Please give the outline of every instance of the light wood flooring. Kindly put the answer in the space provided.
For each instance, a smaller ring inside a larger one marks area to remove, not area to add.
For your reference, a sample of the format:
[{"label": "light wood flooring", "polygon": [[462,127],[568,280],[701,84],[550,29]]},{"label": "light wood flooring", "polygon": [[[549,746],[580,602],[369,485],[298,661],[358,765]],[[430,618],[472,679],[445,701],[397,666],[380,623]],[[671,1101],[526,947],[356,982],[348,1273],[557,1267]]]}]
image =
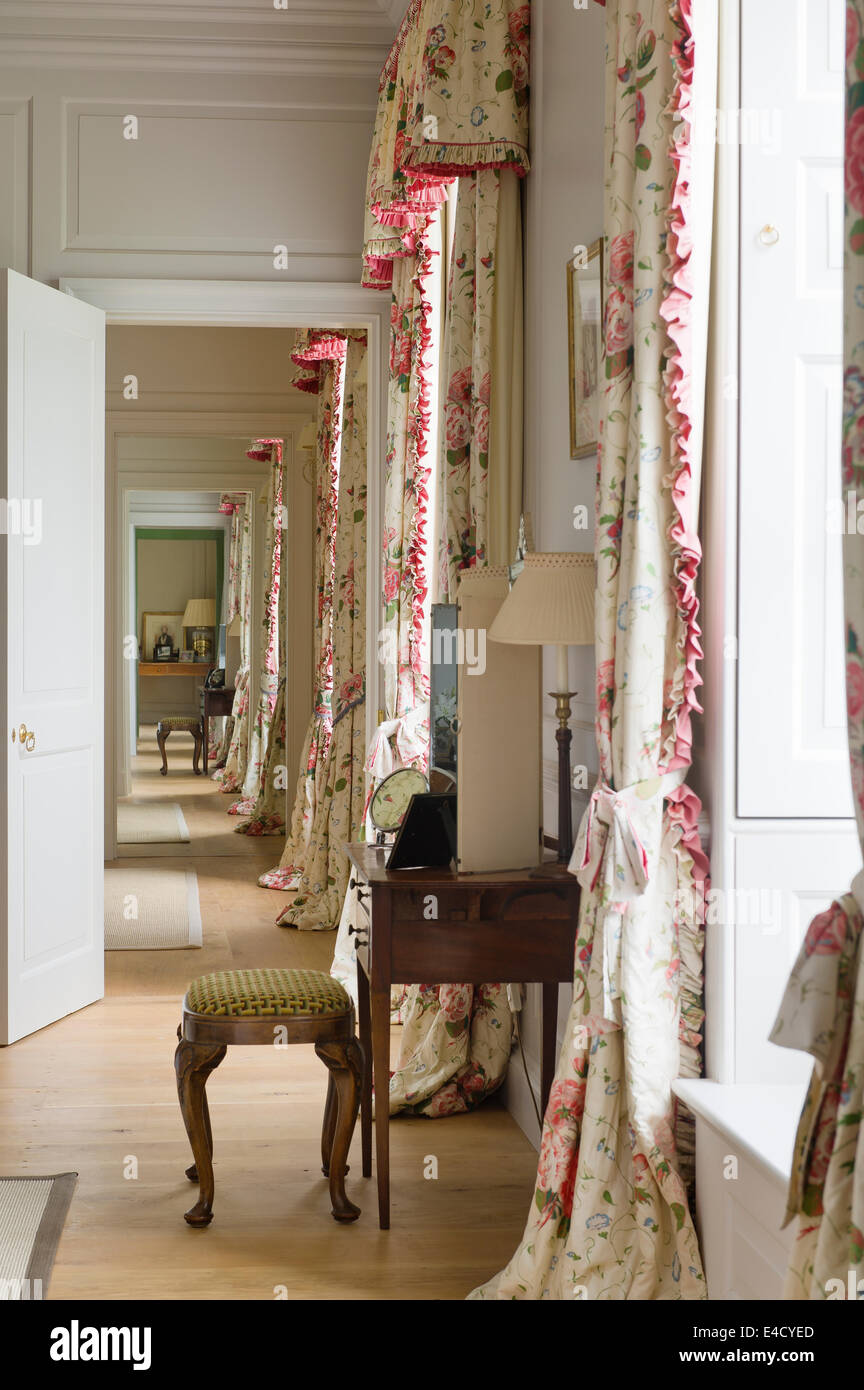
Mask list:
[{"label": "light wood flooring", "polygon": [[[435,1121],[397,1117],[391,1124],[392,1228],[378,1230],[374,1181],[361,1176],[357,1126],[346,1190],[363,1211],[356,1224],[340,1227],[330,1218],[327,1185],[320,1172],[319,1135],[327,1073],[310,1048],[232,1048],[208,1084],[215,1145],[216,1191],[213,1224],[194,1231],[181,1218],[195,1194],[182,1172],[191,1159],[178,1107],[172,1062],[180,1004],[188,979],[207,970],[267,964],[329,969],[335,933],[302,933],[273,926],[286,895],[256,887],[257,873],[278,863],[282,839],[233,836],[228,801],[215,784],[192,776],[185,740],[179,735],[169,740],[169,777],[159,777],[156,747],[148,736],[136,761],[134,794],[179,800],[193,840],[145,863],[175,868],[178,856],[198,873],[205,944],[201,950],[106,953],[106,999],[0,1051],[0,1174],[78,1171],[79,1179],[47,1294],[50,1299],[459,1299],[505,1264],[521,1236],[533,1190],[536,1154],[507,1112],[494,1101],[471,1115]],[[437,1159],[438,1179],[423,1178],[429,1155]],[[213,852],[230,837],[230,853]]]}]

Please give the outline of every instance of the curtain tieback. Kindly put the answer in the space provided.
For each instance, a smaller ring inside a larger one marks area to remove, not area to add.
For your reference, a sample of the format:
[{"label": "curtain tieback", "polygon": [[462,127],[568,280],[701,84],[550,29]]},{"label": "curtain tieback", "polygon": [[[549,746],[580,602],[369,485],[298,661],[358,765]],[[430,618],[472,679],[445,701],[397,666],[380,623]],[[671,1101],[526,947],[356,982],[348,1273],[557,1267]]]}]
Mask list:
[{"label": "curtain tieback", "polygon": [[[384,722],[378,726],[368,748],[365,768],[374,778],[382,779],[401,766],[406,766],[426,756],[428,737],[427,725],[429,714],[428,705],[424,702],[402,715]],[[390,740],[395,736],[396,754]]]},{"label": "curtain tieback", "polygon": [[683,781],[686,769],[679,769],[665,775],[642,780],[618,791],[600,779],[596,784],[581,822],[569,868],[577,877],[582,887],[592,892],[602,883],[606,889],[606,901],[628,901],[641,896],[650,880],[653,856],[659,844],[663,799]]},{"label": "curtain tieback", "polygon": [[663,776],[646,779],[617,791],[599,779],[582,820],[569,867],[585,890],[597,894],[598,901],[591,966],[592,990],[596,997],[595,1012],[620,1027],[623,1023],[623,942],[626,929],[627,903],[642,896],[655,870],[662,835],[664,798],[685,780],[686,769],[678,769]]}]

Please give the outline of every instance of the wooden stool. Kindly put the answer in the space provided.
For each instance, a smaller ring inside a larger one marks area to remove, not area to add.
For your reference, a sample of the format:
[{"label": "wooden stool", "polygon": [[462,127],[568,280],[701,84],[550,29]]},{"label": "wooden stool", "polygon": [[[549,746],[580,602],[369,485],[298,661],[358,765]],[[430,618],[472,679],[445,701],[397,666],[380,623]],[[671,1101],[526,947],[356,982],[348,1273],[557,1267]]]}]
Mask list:
[{"label": "wooden stool", "polygon": [[185,1175],[200,1186],[198,1201],[184,1216],[191,1226],[205,1226],[211,1221],[214,1191],[213,1142],[205,1089],[207,1078],[223,1059],[229,1044],[260,1045],[311,1043],[329,1071],[321,1141],[322,1172],[328,1177],[333,1218],[341,1222],[355,1221],[361,1211],[345,1197],[346,1161],[359,1107],[363,1055],[355,1034],[354,1007],[344,987],[327,973],[305,970],[266,969],[219,972],[195,978],[186,992],[175,1057],[179,1102],[195,1161]]},{"label": "wooden stool", "polygon": [[194,739],[193,760],[193,768],[195,775],[200,775],[199,759],[203,746],[203,738],[202,723],[200,717],[188,716],[172,716],[160,720],[157,725],[156,739],[162,758],[161,776],[167,775],[166,740],[172,732],[183,731],[191,733]]}]

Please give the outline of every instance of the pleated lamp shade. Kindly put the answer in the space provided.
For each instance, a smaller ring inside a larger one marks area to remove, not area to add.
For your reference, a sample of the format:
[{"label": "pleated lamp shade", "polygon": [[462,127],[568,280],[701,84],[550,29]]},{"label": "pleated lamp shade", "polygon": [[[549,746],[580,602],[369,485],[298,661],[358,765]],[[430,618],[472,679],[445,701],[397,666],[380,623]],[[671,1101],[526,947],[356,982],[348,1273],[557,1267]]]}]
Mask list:
[{"label": "pleated lamp shade", "polygon": [[594,558],[592,553],[546,553],[528,552],[524,558],[524,566],[493,622],[488,635],[491,641],[530,645],[591,645],[594,641],[594,595],[595,591]]},{"label": "pleated lamp shade", "polygon": [[181,625],[185,628],[213,628],[216,624],[216,609],[215,600],[211,598],[198,598],[188,600]]}]

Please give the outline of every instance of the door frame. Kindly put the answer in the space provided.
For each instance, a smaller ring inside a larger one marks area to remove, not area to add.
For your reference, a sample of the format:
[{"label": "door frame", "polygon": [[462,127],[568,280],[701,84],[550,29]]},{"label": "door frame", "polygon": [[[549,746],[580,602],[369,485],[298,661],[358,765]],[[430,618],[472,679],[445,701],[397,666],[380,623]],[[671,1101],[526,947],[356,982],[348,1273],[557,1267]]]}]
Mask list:
[{"label": "door frame", "polygon": [[[128,761],[119,755],[126,749],[128,705],[125,682],[129,667],[123,655],[130,601],[129,551],[131,523],[130,494],[143,491],[179,491],[248,492],[254,501],[267,486],[267,470],[194,472],[183,473],[136,470],[121,474],[118,465],[119,441],[124,437],[252,437],[261,433],[284,440],[286,463],[293,459],[294,439],[302,428],[304,417],[255,413],[177,412],[149,412],[134,416],[110,411],[106,413],[106,574],[112,582],[106,582],[106,652],[114,654],[105,664],[105,734],[106,756],[114,770],[113,778],[105,777],[105,861],[116,859],[116,800],[129,792],[122,779]],[[250,700],[257,701],[260,612],[261,599],[257,586],[253,585],[250,622],[252,634]],[[264,529],[258,506],[252,506],[253,558],[263,541]]]},{"label": "door frame", "polygon": [[[387,408],[390,296],[354,283],[137,279],[105,277],[60,277],[60,290],[104,310],[107,324],[186,326],[308,327],[365,329],[368,336],[367,535],[374,538],[368,553],[366,592],[366,741],[368,747],[377,726],[377,712],[382,703],[378,636],[382,618],[381,567],[375,560],[382,523],[383,469]],[[106,757],[113,757],[118,704],[115,679],[106,676]],[[113,638],[118,592],[106,591],[106,633]],[[110,525],[106,537],[106,560],[117,573]],[[128,433],[144,433],[142,412],[129,420]],[[106,816],[106,858],[115,855],[113,828],[109,853],[108,835],[114,819]],[[108,469],[107,486],[114,495],[116,477]],[[113,497],[106,517],[116,517],[116,501]],[[265,428],[266,417],[258,417],[257,432]],[[106,670],[114,671],[114,662],[106,662]]]}]

